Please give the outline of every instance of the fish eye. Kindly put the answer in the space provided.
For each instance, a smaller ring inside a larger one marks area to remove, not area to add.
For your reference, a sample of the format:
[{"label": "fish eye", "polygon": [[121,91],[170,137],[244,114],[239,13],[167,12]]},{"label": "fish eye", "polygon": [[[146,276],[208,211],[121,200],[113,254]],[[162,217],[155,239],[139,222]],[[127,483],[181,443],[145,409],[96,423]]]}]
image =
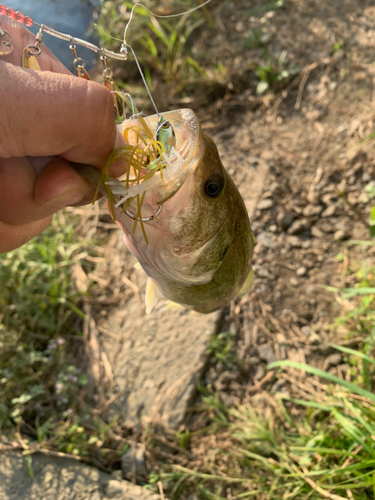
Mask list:
[{"label": "fish eye", "polygon": [[222,191],[224,187],[225,181],[224,183],[224,178],[218,175],[213,175],[213,176],[209,178],[206,182],[204,186],[204,190],[205,194],[211,198],[215,198],[219,196]]}]

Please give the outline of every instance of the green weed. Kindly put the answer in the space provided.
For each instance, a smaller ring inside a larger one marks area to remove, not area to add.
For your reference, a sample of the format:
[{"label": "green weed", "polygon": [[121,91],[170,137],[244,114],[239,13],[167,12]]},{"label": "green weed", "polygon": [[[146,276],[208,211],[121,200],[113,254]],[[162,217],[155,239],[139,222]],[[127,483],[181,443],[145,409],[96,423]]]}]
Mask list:
[{"label": "green weed", "polygon": [[225,365],[230,365],[236,362],[236,358],[232,350],[235,344],[234,335],[230,332],[224,332],[219,334],[214,334],[210,342],[208,350],[208,354],[215,357],[217,361]]},{"label": "green weed", "polygon": [[[172,499],[204,498],[211,499],[231,499],[254,498],[258,500],[304,499],[363,500],[373,498],[375,493],[375,411],[374,380],[375,374],[374,341],[375,329],[374,325],[375,269],[364,264],[356,273],[356,285],[351,289],[336,290],[344,301],[350,300],[350,307],[333,327],[345,325],[347,332],[346,338],[352,335],[361,340],[357,349],[331,344],[331,348],[341,352],[350,368],[345,379],[307,364],[286,361],[270,364],[268,369],[306,373],[306,381],[311,377],[325,384],[325,389],[314,399],[300,399],[281,393],[273,397],[273,404],[265,409],[258,409],[250,404],[240,405],[234,408],[226,408],[216,393],[209,387],[197,386],[201,402],[200,411],[206,414],[205,427],[189,433],[189,449],[196,458],[185,465],[161,465],[156,478],[167,486]],[[231,337],[224,339],[214,338],[211,353],[223,353]]]},{"label": "green weed", "polygon": [[270,11],[273,11],[279,9],[284,8],[286,4],[286,0],[272,0],[271,2],[265,5],[261,6],[257,6],[257,7],[246,12],[246,14],[251,15],[260,15]]},{"label": "green weed", "polygon": [[256,70],[256,75],[259,80],[256,91],[258,95],[264,94],[271,89],[277,84],[297,74],[300,70],[300,69],[297,65],[286,62],[287,52],[283,51],[277,59],[276,59],[270,55],[265,54],[265,62],[259,65]]},{"label": "green weed", "polygon": [[[134,49],[147,76],[148,83],[152,89],[151,72],[161,75],[166,83],[175,83],[180,90],[190,83],[199,80],[210,80],[215,72],[221,78],[219,64],[214,72],[211,65],[209,75],[202,65],[202,57],[195,54],[196,34],[202,24],[208,22],[209,27],[213,28],[213,21],[207,9],[198,10],[178,18],[162,19],[152,16],[143,7],[138,7],[135,12],[133,20],[128,31],[128,40]],[[123,12],[129,12],[134,5],[130,2],[121,2],[117,1],[105,2],[97,27],[99,34],[107,46],[118,48],[116,44],[107,34],[112,33],[123,33],[126,23],[118,13],[119,9]],[[195,1],[176,2],[174,11],[186,11],[197,6]],[[158,10],[158,4],[147,4],[151,10]]]},{"label": "green weed", "polygon": [[[329,384],[320,401],[309,401],[293,399],[285,395],[278,398],[278,406],[266,420],[261,412],[248,405],[220,412],[220,416],[211,432],[206,430],[206,441],[211,443],[211,448],[205,450],[205,458],[199,464],[198,469],[176,465],[162,468],[157,479],[171,485],[172,499],[186,499],[194,492],[201,498],[225,499],[229,498],[286,499],[293,498],[299,500],[329,498],[337,500],[349,499],[362,500],[373,497],[375,486],[374,468],[375,464],[375,423],[374,396],[372,392],[308,365],[290,362],[279,362],[270,365],[269,369],[295,369],[310,373],[326,380]],[[365,362],[373,366],[375,360],[366,355],[358,355],[356,351],[340,347],[348,356],[356,358],[359,364]],[[297,407],[304,409],[302,418],[294,418],[289,409]],[[193,448],[205,438],[192,432],[191,439]]]},{"label": "green weed", "polygon": [[52,225],[41,235],[20,248],[0,256],[0,346],[1,350],[0,365],[0,426],[11,427],[25,419],[43,421],[53,414],[61,415],[68,410],[76,392],[85,384],[85,377],[78,372],[67,355],[66,336],[79,339],[82,335],[80,325],[84,316],[79,304],[84,294],[77,289],[71,277],[75,265],[87,255],[88,242],[79,239],[75,233],[73,224],[60,217],[55,219]]}]

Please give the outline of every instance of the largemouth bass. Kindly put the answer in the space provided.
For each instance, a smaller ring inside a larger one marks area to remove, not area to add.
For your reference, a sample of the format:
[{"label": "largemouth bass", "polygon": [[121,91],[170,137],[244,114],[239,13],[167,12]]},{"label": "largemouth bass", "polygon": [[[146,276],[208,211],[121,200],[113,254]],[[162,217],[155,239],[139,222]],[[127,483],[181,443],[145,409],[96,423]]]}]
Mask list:
[{"label": "largemouth bass", "polygon": [[[160,297],[165,298],[201,313],[209,313],[227,305],[232,298],[245,293],[250,289],[253,275],[251,266],[254,238],[246,208],[237,188],[223,166],[214,142],[202,132],[196,115],[189,109],[163,113],[162,117],[155,115],[145,119],[149,133],[160,139],[162,131],[169,142],[165,144],[165,166],[142,184],[130,186],[113,179],[107,180],[107,188],[101,191],[117,203],[114,212],[116,221],[123,231],[126,244],[148,276],[146,295],[146,311],[150,311]],[[80,173],[94,184],[98,182],[100,175],[99,170],[82,167]],[[134,120],[127,120],[120,126],[123,131],[134,129]],[[142,193],[143,199],[139,212],[139,197]],[[141,217],[143,221],[134,227],[135,221]],[[108,187],[112,195],[108,196]]]}]

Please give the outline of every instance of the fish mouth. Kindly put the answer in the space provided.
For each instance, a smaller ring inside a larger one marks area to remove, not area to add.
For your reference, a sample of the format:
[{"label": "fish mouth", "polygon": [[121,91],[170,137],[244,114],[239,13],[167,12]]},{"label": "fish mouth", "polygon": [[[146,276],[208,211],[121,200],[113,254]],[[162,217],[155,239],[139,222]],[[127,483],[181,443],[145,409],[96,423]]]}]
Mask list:
[{"label": "fish mouth", "polygon": [[[108,182],[103,183],[100,171],[91,166],[74,164],[74,168],[87,180],[98,189],[100,193],[110,199],[111,207],[121,210],[127,200],[132,201],[127,206],[126,213],[134,220],[141,216],[143,221],[152,220],[160,214],[160,207],[174,196],[193,172],[194,172],[205,152],[205,145],[198,118],[192,110],[185,108],[147,117],[135,116],[126,120],[117,126],[120,132],[126,135],[127,130],[140,130],[142,135],[150,140],[157,140],[161,117],[172,126],[175,139],[175,143],[169,152],[162,155],[165,167],[156,171],[144,181],[127,185],[121,178],[117,179],[108,177]],[[141,212],[139,205],[139,198],[142,197]],[[126,178],[127,174],[122,177]]]},{"label": "fish mouth", "polygon": [[[204,144],[202,144],[202,136],[201,127],[198,119],[194,112],[187,108],[165,112],[160,115],[153,115],[144,118],[151,134],[155,137],[157,136],[158,127],[161,117],[170,123],[173,129],[176,141],[169,155],[165,156],[167,164],[163,172],[157,172],[152,178],[138,186],[131,187],[128,193],[132,196],[140,194],[147,190],[152,191],[152,201],[146,193],[146,205],[148,197],[152,206],[151,211],[155,211],[158,205],[163,204],[175,194],[183,184],[186,179],[195,169],[204,153]],[[131,118],[118,125],[118,129],[123,133],[128,128],[133,126],[138,120]]]}]

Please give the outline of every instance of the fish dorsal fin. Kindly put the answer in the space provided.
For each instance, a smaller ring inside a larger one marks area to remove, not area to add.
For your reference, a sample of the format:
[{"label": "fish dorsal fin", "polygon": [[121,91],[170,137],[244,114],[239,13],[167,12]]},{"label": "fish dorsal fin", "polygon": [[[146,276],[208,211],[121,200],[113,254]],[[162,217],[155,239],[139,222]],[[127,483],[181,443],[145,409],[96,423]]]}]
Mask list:
[{"label": "fish dorsal fin", "polygon": [[242,297],[247,293],[248,293],[251,288],[254,278],[254,273],[252,267],[245,281],[237,295],[237,297],[241,298]]},{"label": "fish dorsal fin", "polygon": [[164,298],[158,286],[155,281],[151,278],[147,277],[146,291],[145,298],[146,310],[146,314],[149,314],[152,310],[160,298]]}]

